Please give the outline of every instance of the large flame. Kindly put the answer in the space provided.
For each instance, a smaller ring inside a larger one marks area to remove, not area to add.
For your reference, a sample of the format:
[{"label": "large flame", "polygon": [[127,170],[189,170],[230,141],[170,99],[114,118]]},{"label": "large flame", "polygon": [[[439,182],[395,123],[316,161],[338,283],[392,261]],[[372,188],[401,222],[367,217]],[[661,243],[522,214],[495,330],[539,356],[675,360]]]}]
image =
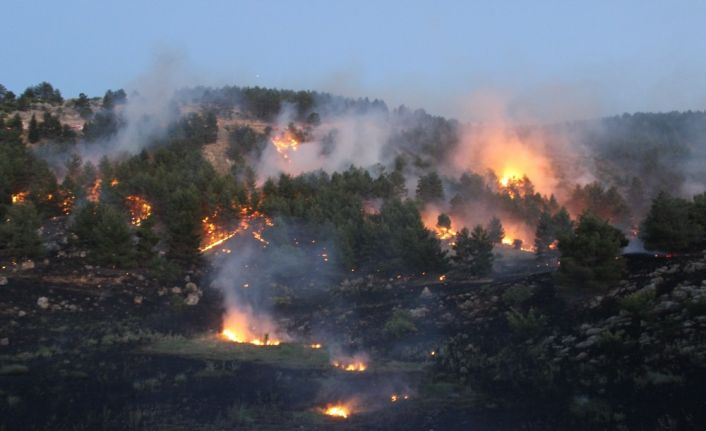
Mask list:
[{"label": "large flame", "polygon": [[289,153],[297,150],[300,144],[288,130],[271,138],[271,141],[275,147],[277,151],[285,160],[289,161],[290,159]]},{"label": "large flame", "polygon": [[259,346],[278,346],[282,341],[276,333],[276,326],[272,320],[267,316],[256,315],[249,307],[243,308],[238,308],[232,307],[227,312],[224,318],[223,329],[221,333],[222,337],[229,341],[239,343],[247,343]]}]

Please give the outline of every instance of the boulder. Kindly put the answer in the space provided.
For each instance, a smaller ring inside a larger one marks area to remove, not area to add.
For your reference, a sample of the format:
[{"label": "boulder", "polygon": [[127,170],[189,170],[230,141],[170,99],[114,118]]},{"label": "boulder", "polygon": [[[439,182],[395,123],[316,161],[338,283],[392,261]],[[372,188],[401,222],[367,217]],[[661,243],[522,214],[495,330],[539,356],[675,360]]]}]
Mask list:
[{"label": "boulder", "polygon": [[20,269],[23,270],[30,270],[35,268],[35,263],[31,260],[27,260],[23,262],[22,262],[20,266]]},{"label": "boulder", "polygon": [[185,299],[184,302],[186,305],[193,306],[198,304],[200,299],[200,296],[196,293],[189,293]]},{"label": "boulder", "polygon": [[133,299],[134,304],[140,305],[141,303],[142,305],[143,299],[144,299],[142,295],[136,295]]},{"label": "boulder", "polygon": [[37,305],[42,309],[46,309],[49,308],[49,301],[47,297],[39,297],[37,301]]},{"label": "boulder", "polygon": [[0,276],[0,286],[4,286],[8,284],[8,280],[7,277],[3,276]]}]

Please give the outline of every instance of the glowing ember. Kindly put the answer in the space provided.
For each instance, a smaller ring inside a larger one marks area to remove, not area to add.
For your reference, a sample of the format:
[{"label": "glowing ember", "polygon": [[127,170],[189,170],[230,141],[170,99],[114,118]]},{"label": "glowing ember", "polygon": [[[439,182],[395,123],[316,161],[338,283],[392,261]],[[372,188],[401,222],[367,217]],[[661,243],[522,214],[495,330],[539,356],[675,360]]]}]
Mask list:
[{"label": "glowing ember", "polygon": [[13,194],[11,196],[11,200],[12,204],[24,203],[28,195],[28,192],[19,192],[21,193]]},{"label": "glowing ember", "polygon": [[285,132],[279,135],[272,138],[271,141],[275,147],[278,153],[282,155],[285,160],[289,161],[289,156],[290,152],[298,150],[299,143],[289,132],[285,131]]},{"label": "glowing ember", "polygon": [[119,180],[115,178],[114,177],[111,181],[111,187],[114,187],[118,185],[119,184]]},{"label": "glowing ember", "polygon": [[320,349],[322,346],[322,344],[318,343],[313,343],[312,345],[311,343],[309,347],[313,349]]},{"label": "glowing ember", "polygon": [[130,213],[131,219],[131,223],[136,226],[140,226],[142,222],[151,216],[152,212],[152,207],[150,203],[143,198],[135,195],[131,195],[126,198],[128,205],[128,209]]},{"label": "glowing ember", "polygon": [[391,402],[396,402],[400,400],[408,400],[409,398],[409,396],[407,394],[399,395],[395,393],[393,393],[390,398]]},{"label": "glowing ember", "polygon": [[329,405],[323,409],[323,414],[334,417],[346,419],[350,416],[351,412],[350,408],[348,406],[341,404],[334,405]]},{"label": "glowing ember", "polygon": [[65,215],[69,215],[71,212],[74,204],[75,198],[75,196],[69,192],[68,192],[64,199],[62,201],[60,206],[61,206],[62,211]]}]

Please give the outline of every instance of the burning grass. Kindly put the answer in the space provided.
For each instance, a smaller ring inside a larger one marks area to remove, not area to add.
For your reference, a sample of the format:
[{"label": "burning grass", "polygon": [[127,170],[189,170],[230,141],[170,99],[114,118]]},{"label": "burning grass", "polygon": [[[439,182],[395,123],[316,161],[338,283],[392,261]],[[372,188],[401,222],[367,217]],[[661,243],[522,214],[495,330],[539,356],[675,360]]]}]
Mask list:
[{"label": "burning grass", "polygon": [[352,410],[350,406],[342,403],[336,404],[330,404],[320,410],[322,413],[333,418],[346,419],[352,414]]}]

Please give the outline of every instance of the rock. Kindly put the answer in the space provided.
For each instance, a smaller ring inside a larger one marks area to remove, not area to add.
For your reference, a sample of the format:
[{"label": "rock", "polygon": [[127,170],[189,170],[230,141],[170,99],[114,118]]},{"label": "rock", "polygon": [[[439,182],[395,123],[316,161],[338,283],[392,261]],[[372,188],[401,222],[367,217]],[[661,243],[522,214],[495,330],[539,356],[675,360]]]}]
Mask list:
[{"label": "rock", "polygon": [[597,342],[598,342],[599,338],[597,335],[592,335],[586,340],[580,343],[577,343],[575,347],[579,349],[584,349],[588,348],[592,346]]},{"label": "rock", "polygon": [[186,284],[184,289],[186,293],[187,292],[194,293],[199,291],[198,286],[194,283],[189,281]]},{"label": "rock", "polygon": [[660,314],[667,314],[672,313],[676,311],[680,308],[679,304],[673,301],[664,301],[657,304],[654,309],[655,313]]},{"label": "rock", "polygon": [[18,317],[22,317],[26,316],[27,313],[25,311],[21,310],[18,313]]},{"label": "rock", "polygon": [[81,258],[85,258],[86,257],[86,253],[85,251],[81,251],[79,254],[80,259]]},{"label": "rock", "polygon": [[8,280],[7,277],[3,276],[0,276],[0,286],[4,286],[8,284]]},{"label": "rock", "polygon": [[429,288],[425,286],[420,295],[420,298],[427,299],[431,298],[433,296]]},{"label": "rock", "polygon": [[427,308],[422,306],[422,307],[417,308],[413,309],[410,310],[410,314],[413,318],[417,318],[420,319],[425,317],[428,315],[429,311]]},{"label": "rock", "polygon": [[20,269],[23,270],[30,270],[35,268],[35,263],[31,260],[27,260],[23,262],[22,262],[20,266]]},{"label": "rock", "polygon": [[600,328],[596,327],[594,328],[590,328],[584,332],[587,334],[585,335],[589,336],[596,335],[601,333],[604,332],[604,328]]},{"label": "rock", "polygon": [[182,293],[182,289],[179,287],[173,287],[171,290],[173,294],[180,294]]},{"label": "rock", "polygon": [[39,299],[38,297],[37,304],[38,306],[43,309],[47,309],[49,306],[49,301],[47,297],[40,297]]},{"label": "rock", "polygon": [[191,306],[196,305],[199,303],[200,297],[198,294],[194,293],[189,293],[184,301],[185,304]]},{"label": "rock", "polygon": [[133,299],[134,304],[140,305],[141,303],[142,305],[143,299],[144,299],[142,295],[136,295]]},{"label": "rock", "polygon": [[5,337],[1,339],[0,340],[0,346],[8,346],[9,344],[9,338]]}]

